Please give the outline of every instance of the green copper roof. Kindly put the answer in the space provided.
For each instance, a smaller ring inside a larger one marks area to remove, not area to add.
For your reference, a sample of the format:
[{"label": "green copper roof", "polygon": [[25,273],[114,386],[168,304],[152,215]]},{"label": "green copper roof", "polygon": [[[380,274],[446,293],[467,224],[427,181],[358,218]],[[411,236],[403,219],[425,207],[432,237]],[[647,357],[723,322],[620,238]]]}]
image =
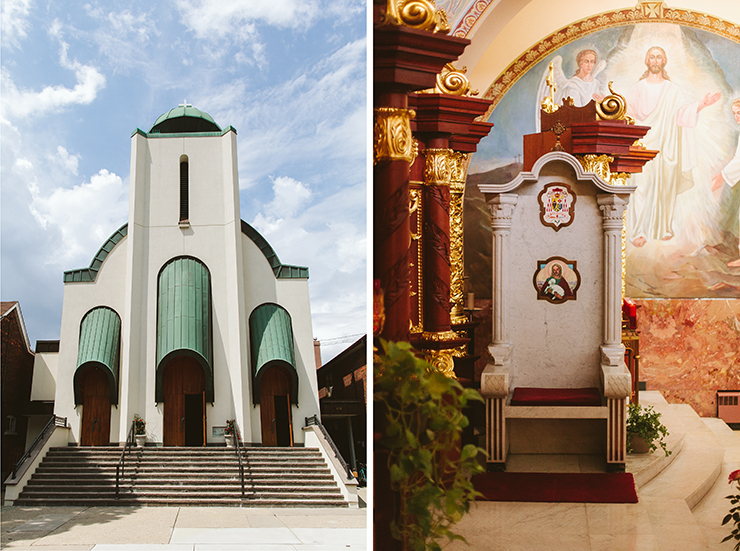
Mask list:
[{"label": "green copper roof", "polygon": [[[282,264],[274,250],[261,234],[245,221],[241,219],[241,231],[254,242],[264,255],[271,267],[277,279],[309,278],[309,269],[305,267]],[[124,224],[110,236],[97,252],[88,268],[75,269],[64,272],[64,282],[90,282],[95,281],[98,272],[102,264],[115,245],[127,235],[127,224]]]},{"label": "green copper roof", "polygon": [[260,249],[270,265],[276,278],[281,279],[298,279],[302,278],[307,279],[310,275],[307,267],[294,266],[282,264],[274,250],[260,233],[245,221],[241,220],[241,231],[255,243]]},{"label": "green copper roof", "polygon": [[190,257],[181,257],[170,261],[161,271],[159,276],[157,334],[157,369],[155,394],[158,402],[163,401],[163,375],[165,366],[172,357],[186,355],[195,358],[204,369],[206,384],[206,400],[213,402],[211,294],[210,274],[206,266],[198,260]]},{"label": "green copper roof", "polygon": [[221,132],[221,129],[210,115],[189,105],[186,104],[170,110],[159,117],[149,131],[151,133],[180,133],[203,132]]},{"label": "green copper roof", "polygon": [[297,404],[297,392],[298,380],[295,365],[292,324],[289,313],[282,307],[273,303],[267,303],[259,306],[251,313],[249,323],[253,381],[253,403],[258,404],[260,400],[261,377],[269,367],[275,365],[280,367],[289,374],[291,401]]},{"label": "green copper roof", "polygon": [[77,376],[84,370],[80,368],[93,364],[103,368],[109,380],[111,404],[118,404],[118,376],[121,320],[117,313],[108,307],[98,307],[87,313],[81,322],[77,364],[74,379],[74,396],[76,405],[82,403],[82,396],[81,379]]},{"label": "green copper roof", "polygon": [[95,281],[98,272],[102,264],[115,245],[127,235],[127,224],[125,224],[115,231],[101,247],[93,258],[89,267],[64,272],[64,282],[86,282]]}]

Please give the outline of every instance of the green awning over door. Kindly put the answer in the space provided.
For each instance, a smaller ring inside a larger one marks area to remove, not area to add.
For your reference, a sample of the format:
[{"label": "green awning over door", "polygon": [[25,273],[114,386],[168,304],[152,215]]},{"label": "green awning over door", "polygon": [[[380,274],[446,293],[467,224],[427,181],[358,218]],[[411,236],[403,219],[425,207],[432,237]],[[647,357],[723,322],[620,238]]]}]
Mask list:
[{"label": "green awning over door", "polygon": [[121,319],[115,311],[107,307],[98,307],[88,312],[81,322],[77,364],[73,381],[75,406],[82,403],[82,381],[80,375],[87,366],[94,365],[103,368],[109,380],[111,404],[118,404],[118,381]]},{"label": "green awning over door", "polygon": [[289,313],[282,307],[273,303],[266,303],[255,308],[250,317],[250,338],[253,382],[252,389],[254,405],[260,403],[261,380],[264,373],[270,366],[279,366],[284,373],[289,374],[290,384],[290,397],[292,403],[298,404],[298,379],[295,363],[292,324]]},{"label": "green awning over door", "polygon": [[160,271],[158,291],[157,350],[157,367],[155,397],[158,402],[163,401],[163,380],[164,370],[170,359],[183,355],[195,358],[204,370],[206,383],[206,400],[210,402],[214,401],[212,358],[212,344],[211,291],[210,274],[206,266],[198,260],[190,257],[182,257],[171,261]]}]

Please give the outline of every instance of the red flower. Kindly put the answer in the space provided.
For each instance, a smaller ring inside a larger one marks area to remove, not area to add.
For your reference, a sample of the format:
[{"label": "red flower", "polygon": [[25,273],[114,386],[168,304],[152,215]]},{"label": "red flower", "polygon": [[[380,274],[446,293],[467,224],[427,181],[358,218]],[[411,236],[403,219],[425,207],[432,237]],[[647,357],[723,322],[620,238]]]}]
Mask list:
[{"label": "red flower", "polygon": [[728,483],[731,484],[735,481],[739,479],[740,479],[740,469],[731,472],[730,474]]}]

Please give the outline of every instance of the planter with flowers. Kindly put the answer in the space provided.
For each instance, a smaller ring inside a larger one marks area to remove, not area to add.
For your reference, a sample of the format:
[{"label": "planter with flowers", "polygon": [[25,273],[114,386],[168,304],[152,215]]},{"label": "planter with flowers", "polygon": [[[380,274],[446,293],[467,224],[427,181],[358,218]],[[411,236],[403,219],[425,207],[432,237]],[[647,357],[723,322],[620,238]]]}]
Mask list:
[{"label": "planter with flowers", "polygon": [[134,419],[134,434],[137,447],[144,447],[146,440],[146,422],[137,414],[135,414]]},{"label": "planter with flowers", "polygon": [[235,430],[235,419],[226,421],[226,427],[224,433],[227,448],[232,448],[236,445],[234,440],[236,431]]},{"label": "planter with flowers", "polygon": [[672,453],[667,448],[664,438],[668,435],[668,430],[660,421],[661,413],[654,411],[653,406],[647,406],[643,408],[641,405],[633,403],[628,405],[627,436],[627,451],[630,453],[651,453],[655,451],[659,445],[667,457]]},{"label": "planter with flowers", "polygon": [[[740,504],[740,495],[730,495],[725,498],[729,499],[732,506],[729,511],[729,512],[724,518],[722,525],[724,525],[731,521],[734,527],[730,535],[726,536],[722,541],[722,543],[732,539],[736,540],[735,547],[734,546],[735,551],[740,551]],[[736,470],[729,474],[729,484],[735,484],[736,489],[740,491],[740,470]]]}]

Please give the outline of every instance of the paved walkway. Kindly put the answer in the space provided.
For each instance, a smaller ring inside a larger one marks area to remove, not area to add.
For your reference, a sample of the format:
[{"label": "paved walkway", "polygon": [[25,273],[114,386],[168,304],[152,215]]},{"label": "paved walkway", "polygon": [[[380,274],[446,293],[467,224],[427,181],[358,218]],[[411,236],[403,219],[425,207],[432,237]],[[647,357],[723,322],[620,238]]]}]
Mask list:
[{"label": "paved walkway", "polygon": [[1,530],[1,547],[5,549],[37,551],[253,551],[260,549],[271,551],[328,551],[367,550],[367,508],[351,509],[332,508],[318,509],[296,508],[277,509],[213,507],[3,507],[0,512]]}]

